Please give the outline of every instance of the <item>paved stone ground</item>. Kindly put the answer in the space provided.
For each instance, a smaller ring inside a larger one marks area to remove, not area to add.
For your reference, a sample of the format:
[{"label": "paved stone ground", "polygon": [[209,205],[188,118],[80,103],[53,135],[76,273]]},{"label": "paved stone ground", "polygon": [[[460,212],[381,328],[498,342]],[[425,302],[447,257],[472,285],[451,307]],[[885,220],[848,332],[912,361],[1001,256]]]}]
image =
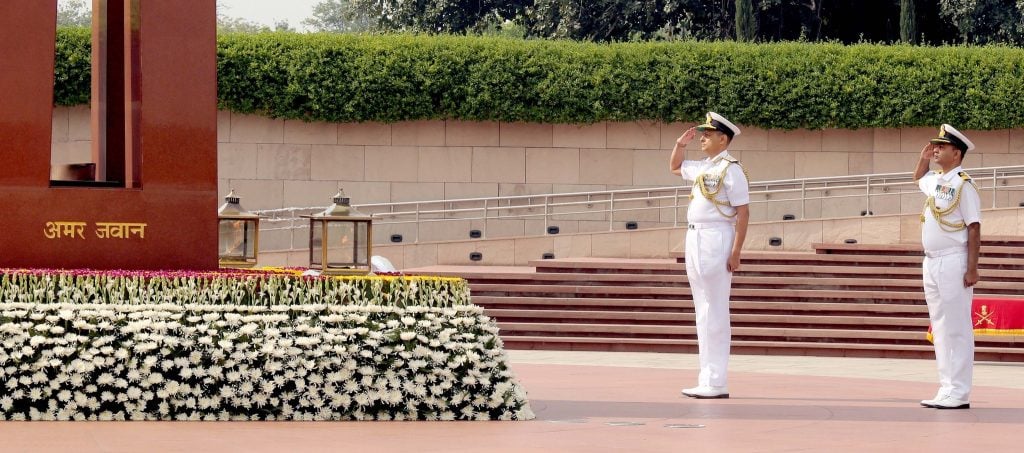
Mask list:
[{"label": "paved stone ground", "polygon": [[975,368],[976,385],[969,410],[943,411],[919,407],[918,400],[931,397],[936,391],[934,362],[925,360],[750,356],[733,356],[730,378],[731,400],[695,400],[679,396],[679,389],[695,383],[696,356],[683,354],[509,351],[514,370],[527,390],[538,419],[524,422],[0,422],[0,451],[146,452],[271,451],[561,452],[733,452],[987,451],[1018,451],[1024,438],[1024,363],[978,363]]}]

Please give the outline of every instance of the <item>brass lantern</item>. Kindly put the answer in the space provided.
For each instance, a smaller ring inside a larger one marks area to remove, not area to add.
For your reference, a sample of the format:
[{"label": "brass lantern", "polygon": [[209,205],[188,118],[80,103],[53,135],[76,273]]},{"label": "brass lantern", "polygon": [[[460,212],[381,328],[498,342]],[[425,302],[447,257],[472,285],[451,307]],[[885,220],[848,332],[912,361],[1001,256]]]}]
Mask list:
[{"label": "brass lantern", "polygon": [[257,264],[259,232],[259,216],[244,210],[239,203],[240,197],[236,196],[232,190],[225,198],[225,203],[218,209],[219,229],[219,263],[220,267],[241,268],[251,267]]},{"label": "brass lantern", "polygon": [[366,274],[370,272],[370,258],[372,254],[372,218],[361,214],[351,207],[350,200],[341,189],[333,198],[333,204],[323,212],[304,217],[310,219],[310,254],[309,267],[330,274]]}]

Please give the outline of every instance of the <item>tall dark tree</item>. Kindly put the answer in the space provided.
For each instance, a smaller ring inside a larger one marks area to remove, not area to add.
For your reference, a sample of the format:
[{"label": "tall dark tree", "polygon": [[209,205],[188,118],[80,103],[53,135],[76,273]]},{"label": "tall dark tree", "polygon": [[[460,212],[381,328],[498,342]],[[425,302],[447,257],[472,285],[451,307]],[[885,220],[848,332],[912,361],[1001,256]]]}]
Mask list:
[{"label": "tall dark tree", "polygon": [[827,33],[823,35],[822,18],[823,0],[759,0],[758,4],[760,11],[760,37],[769,40],[806,40],[815,41],[827,36]]},{"label": "tall dark tree", "polygon": [[664,0],[591,0],[582,2],[562,0],[535,0],[528,16],[531,33],[536,36],[559,38],[568,38],[595,41],[609,41],[633,39],[648,39],[665,24]]},{"label": "tall dark tree", "polygon": [[735,0],[735,17],[736,39],[740,41],[754,41],[757,37],[757,17],[754,10],[752,0]]},{"label": "tall dark tree", "polygon": [[917,43],[917,38],[916,9],[914,0],[900,0],[900,40],[909,43]]},{"label": "tall dark tree", "polygon": [[734,0],[666,0],[664,5],[665,21],[659,35],[674,39],[697,39],[718,40],[731,38],[735,32],[733,16],[735,12]]},{"label": "tall dark tree", "polygon": [[941,15],[951,21],[959,31],[961,42],[982,44],[989,43],[1007,43],[1024,45],[1024,1],[998,0],[938,0]]},{"label": "tall dark tree", "polygon": [[[674,39],[785,41],[789,40],[892,43],[898,41],[934,44],[961,42],[1024,44],[1024,0],[790,0],[410,0],[321,0],[313,16],[304,23],[322,31],[357,31],[369,29],[385,31],[407,31],[437,33],[493,33],[509,27],[515,36],[602,41]],[[80,2],[84,0],[60,0],[64,2]]]}]

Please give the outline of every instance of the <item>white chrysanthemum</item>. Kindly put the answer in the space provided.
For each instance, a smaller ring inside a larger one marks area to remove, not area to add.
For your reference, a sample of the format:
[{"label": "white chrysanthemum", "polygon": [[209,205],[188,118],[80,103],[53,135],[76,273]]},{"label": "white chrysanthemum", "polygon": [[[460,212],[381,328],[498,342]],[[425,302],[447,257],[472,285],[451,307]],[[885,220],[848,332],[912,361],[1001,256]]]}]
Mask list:
[{"label": "white chrysanthemum", "polygon": [[129,387],[126,392],[127,396],[131,399],[134,400],[138,400],[142,395],[142,390],[137,387],[132,386],[134,387]]}]

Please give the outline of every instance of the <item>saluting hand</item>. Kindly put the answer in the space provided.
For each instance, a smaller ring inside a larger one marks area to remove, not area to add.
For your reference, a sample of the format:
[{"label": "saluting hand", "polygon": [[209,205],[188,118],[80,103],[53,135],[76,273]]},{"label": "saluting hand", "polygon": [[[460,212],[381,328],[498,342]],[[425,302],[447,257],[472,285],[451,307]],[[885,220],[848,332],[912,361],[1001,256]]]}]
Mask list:
[{"label": "saluting hand", "polygon": [[690,142],[696,136],[696,131],[695,127],[691,127],[685,131],[676,141],[677,145],[684,146]]},{"label": "saluting hand", "polygon": [[922,160],[927,160],[931,161],[935,154],[937,145],[929,143],[922,150],[920,156]]},{"label": "saluting hand", "polygon": [[979,280],[979,275],[977,270],[968,270],[964,275],[963,281],[964,283],[964,287],[971,287],[975,285]]}]

